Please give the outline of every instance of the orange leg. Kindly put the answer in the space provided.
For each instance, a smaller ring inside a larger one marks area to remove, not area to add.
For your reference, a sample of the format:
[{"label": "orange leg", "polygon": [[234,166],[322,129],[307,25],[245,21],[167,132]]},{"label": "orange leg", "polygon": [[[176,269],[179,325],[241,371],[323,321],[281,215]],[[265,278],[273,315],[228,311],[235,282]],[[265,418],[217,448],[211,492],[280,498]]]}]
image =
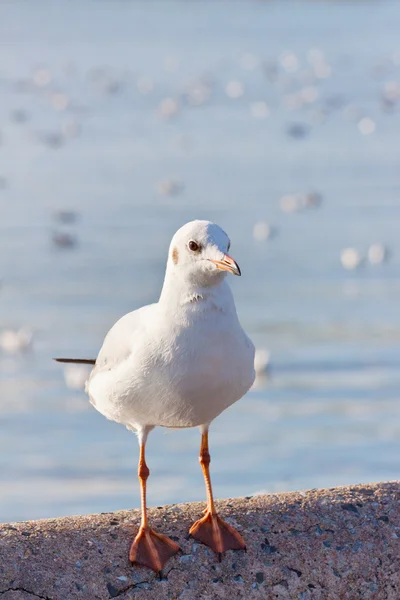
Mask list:
[{"label": "orange leg", "polygon": [[205,481],[207,496],[207,507],[205,511],[205,516],[194,523],[189,532],[194,538],[209,546],[217,554],[220,561],[223,552],[230,549],[247,549],[244,540],[236,530],[218,516],[215,506],[213,496],[209,469],[209,465],[211,460],[209,452],[208,441],[208,431],[202,433],[199,462],[200,461]]},{"label": "orange leg", "polygon": [[141,492],[141,505],[142,517],[140,529],[130,548],[129,558],[131,562],[148,567],[159,573],[170,557],[177,553],[180,549],[178,545],[166,536],[157,533],[149,527],[147,517],[146,494],[146,483],[149,476],[150,472],[145,461],[145,439],[140,441],[140,454],[138,470],[138,474]]}]

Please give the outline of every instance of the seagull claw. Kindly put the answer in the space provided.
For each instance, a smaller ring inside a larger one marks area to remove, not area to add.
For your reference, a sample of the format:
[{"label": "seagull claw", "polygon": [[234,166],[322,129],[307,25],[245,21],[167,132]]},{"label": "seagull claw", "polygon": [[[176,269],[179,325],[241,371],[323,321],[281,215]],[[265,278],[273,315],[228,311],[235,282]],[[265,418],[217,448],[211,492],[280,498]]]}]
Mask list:
[{"label": "seagull claw", "polygon": [[205,516],[194,523],[189,532],[194,538],[208,546],[217,554],[219,561],[221,561],[222,553],[230,549],[246,549],[246,545],[240,534],[231,526],[220,518],[218,514],[213,514],[207,509]]},{"label": "seagull claw", "polygon": [[168,560],[180,550],[179,546],[167,536],[157,533],[148,527],[141,527],[136,537],[131,546],[129,556],[130,561],[137,564],[148,567],[156,572],[160,575],[162,569]]}]

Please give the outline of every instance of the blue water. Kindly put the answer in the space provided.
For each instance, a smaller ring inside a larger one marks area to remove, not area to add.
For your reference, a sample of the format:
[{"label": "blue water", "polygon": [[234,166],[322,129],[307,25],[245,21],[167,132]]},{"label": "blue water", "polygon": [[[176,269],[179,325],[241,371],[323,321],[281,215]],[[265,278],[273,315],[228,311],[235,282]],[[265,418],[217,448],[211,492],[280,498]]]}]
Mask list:
[{"label": "blue water", "polygon": [[[271,352],[271,373],[214,423],[211,436],[212,471],[216,496],[220,497],[398,478],[400,459],[400,170],[400,102],[385,111],[380,100],[386,83],[400,83],[400,5],[395,2],[176,2],[165,0],[121,2],[85,0],[79,3],[7,2],[0,5],[0,181],[0,330],[27,326],[35,333],[32,352],[0,355],[0,521],[137,507],[139,500],[136,478],[137,442],[131,433],[94,412],[83,392],[67,390],[61,367],[50,360],[55,355],[95,356],[108,329],[120,315],[157,299],[161,287],[169,240],[177,228],[191,218],[215,219],[229,234],[243,278],[230,278],[242,324],[258,346]],[[205,495],[197,457],[199,438],[197,430],[175,431],[154,430],[148,442],[149,504],[203,499]],[[346,271],[340,263],[341,249],[354,245],[364,258],[371,243],[381,242],[391,250],[387,263]],[[283,213],[279,200],[284,194],[320,192],[322,206],[292,214]],[[192,108],[186,101],[187,87],[201,80],[212,90],[204,105]],[[314,79],[310,48],[322,50],[331,73],[326,78]],[[253,224],[265,220],[277,229],[274,239],[259,242],[253,238]],[[73,233],[79,241],[75,248],[61,250],[52,243],[53,231]],[[183,191],[174,197],[158,193],[157,184],[169,177],[183,182]],[[288,104],[308,85],[318,94],[315,101],[290,111]],[[171,120],[161,117],[158,108],[165,97],[178,101],[179,111]],[[77,224],[61,225],[53,215],[62,209],[79,212]],[[245,93],[238,99],[229,98],[224,90],[230,81],[241,81]],[[293,52],[299,65],[292,73],[282,67],[283,52]],[[361,135],[357,124],[362,117],[372,119],[377,129],[369,135]],[[264,119],[253,117],[251,103],[267,103],[270,115]],[[138,91],[137,80],[151,78],[155,88],[146,95]],[[287,134],[294,123],[307,133],[300,140]],[[255,69],[243,68],[244,53],[255,55]],[[50,73],[47,85],[37,85],[38,68]],[[64,94],[67,106],[56,111],[54,93]]]}]

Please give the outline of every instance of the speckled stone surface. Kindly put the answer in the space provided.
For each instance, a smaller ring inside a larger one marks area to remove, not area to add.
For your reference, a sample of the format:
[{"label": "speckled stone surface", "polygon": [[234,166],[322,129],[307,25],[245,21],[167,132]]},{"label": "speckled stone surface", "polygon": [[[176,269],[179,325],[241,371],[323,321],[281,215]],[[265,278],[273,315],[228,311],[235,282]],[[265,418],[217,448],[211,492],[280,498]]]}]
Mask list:
[{"label": "speckled stone surface", "polygon": [[190,523],[200,517],[205,505],[200,503],[168,506],[150,509],[151,522],[156,530],[170,536],[180,544],[182,553],[172,558],[165,567],[162,579],[145,568],[132,567],[128,561],[128,549],[139,524],[140,514],[138,510],[0,525],[0,600],[31,600],[36,597],[51,600],[96,599],[145,600],[175,599],[188,600],[241,599],[320,600],[400,600],[400,482],[392,482],[225,500],[217,503],[222,517],[238,529],[247,542],[247,551],[228,551],[220,564],[209,549],[187,537]]}]

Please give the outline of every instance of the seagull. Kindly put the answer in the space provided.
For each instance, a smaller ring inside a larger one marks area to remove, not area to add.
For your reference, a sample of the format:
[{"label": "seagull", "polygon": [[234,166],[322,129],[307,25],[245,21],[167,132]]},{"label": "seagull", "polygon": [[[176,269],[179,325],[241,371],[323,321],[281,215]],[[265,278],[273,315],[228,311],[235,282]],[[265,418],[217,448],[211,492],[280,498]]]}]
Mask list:
[{"label": "seagull", "polygon": [[93,406],[107,418],[122,424],[136,433],[140,446],[138,472],[141,494],[141,525],[130,549],[129,557],[131,562],[146,566],[160,573],[167,560],[181,549],[174,541],[152,529],[148,523],[146,500],[146,485],[150,472],[145,459],[145,450],[148,434],[157,426],[169,428],[199,427],[201,434],[200,454],[199,459],[205,481],[207,504],[204,516],[194,523],[189,532],[191,536],[210,547],[221,561],[222,553],[230,549],[246,549],[244,540],[234,528],[219,517],[215,506],[210,476],[210,458],[208,434],[210,423],[231,405],[243,397],[255,381],[254,346],[240,325],[232,293],[225,277],[229,273],[241,276],[239,266],[228,254],[230,247],[229,237],[218,225],[208,221],[196,220],[185,225],[176,232],[170,244],[164,282],[159,301],[126,314],[109,330],[96,360],[57,358],[59,362],[90,364],[95,365],[85,386]]}]

